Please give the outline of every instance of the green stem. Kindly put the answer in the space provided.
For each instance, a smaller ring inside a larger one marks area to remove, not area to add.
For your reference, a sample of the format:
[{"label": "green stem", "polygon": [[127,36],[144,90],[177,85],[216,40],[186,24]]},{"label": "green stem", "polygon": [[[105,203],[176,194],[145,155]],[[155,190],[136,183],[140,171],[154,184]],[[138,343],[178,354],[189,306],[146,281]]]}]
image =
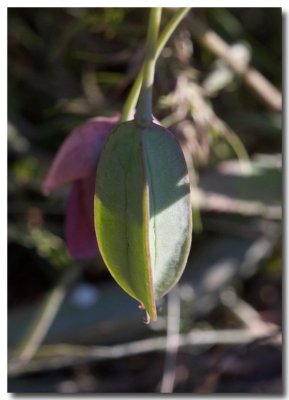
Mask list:
[{"label": "green stem", "polygon": [[[181,8],[176,13],[167,24],[161,33],[159,37],[157,42],[157,46],[155,56],[156,61],[160,55],[163,49],[181,21],[191,8]],[[123,122],[128,120],[132,118],[134,110],[136,106],[137,101],[140,92],[143,76],[144,67],[138,74],[135,80],[127,99],[123,108],[121,121]]]},{"label": "green stem", "polygon": [[189,8],[180,8],[172,18],[167,24],[164,29],[160,35],[157,43],[156,58],[158,58],[169,39],[174,32],[181,21],[189,11],[191,9]]},{"label": "green stem", "polygon": [[194,232],[198,234],[202,233],[203,229],[203,224],[202,220],[201,211],[199,207],[195,205],[194,205],[192,209],[193,224],[194,228]]},{"label": "green stem", "polygon": [[224,133],[224,131],[219,133],[219,135],[223,137],[229,144],[230,145],[240,161],[243,161],[250,162],[250,158],[245,147],[242,142],[236,134],[236,133],[231,130],[226,130]]},{"label": "green stem", "polygon": [[156,47],[161,17],[161,8],[151,8],[150,13],[148,30],[146,42],[146,46],[144,63],[143,68],[143,76],[141,89],[136,109],[136,113],[135,118],[137,123],[141,126],[146,126],[151,123],[152,119],[152,90],[154,81],[154,77],[156,60]]}]

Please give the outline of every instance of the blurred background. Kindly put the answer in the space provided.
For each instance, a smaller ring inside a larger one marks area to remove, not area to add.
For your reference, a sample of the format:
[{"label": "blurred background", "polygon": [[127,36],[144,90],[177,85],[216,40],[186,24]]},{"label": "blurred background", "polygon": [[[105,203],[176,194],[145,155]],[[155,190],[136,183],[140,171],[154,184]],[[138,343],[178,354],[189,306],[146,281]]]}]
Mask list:
[{"label": "blurred background", "polygon": [[[41,184],[58,148],[73,128],[93,116],[110,116],[121,109],[142,63],[148,16],[148,9],[112,8],[9,8],[8,13],[8,331],[9,363],[8,391],[16,393],[152,393],[157,392],[202,393],[282,393],[282,337],[282,146],[280,93],[282,82],[282,16],[280,8],[247,8],[238,9],[212,8],[191,10],[168,42],[157,64],[154,92],[154,115],[175,134],[182,146],[191,175],[194,229],[190,256],[184,273],[177,287],[158,304],[158,320],[148,325],[143,324],[144,315],[135,302],[113,281],[100,257],[80,262],[69,257],[64,243],[64,224],[69,184],[46,197],[41,192]],[[176,9],[163,9],[162,28],[173,15]]]}]

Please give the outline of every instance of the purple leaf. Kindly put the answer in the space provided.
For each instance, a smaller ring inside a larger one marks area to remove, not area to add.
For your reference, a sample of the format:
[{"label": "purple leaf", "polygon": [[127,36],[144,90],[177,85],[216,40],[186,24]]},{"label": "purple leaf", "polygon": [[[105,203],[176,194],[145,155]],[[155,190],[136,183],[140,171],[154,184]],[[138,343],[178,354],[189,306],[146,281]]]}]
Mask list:
[{"label": "purple leaf", "polygon": [[106,139],[108,135],[119,119],[119,113],[112,117],[102,117],[94,118],[89,120],[72,131],[70,135],[65,140],[58,152],[50,168],[42,187],[42,191],[47,195],[53,190],[66,183],[74,180],[81,179],[86,177],[95,171],[98,159]]},{"label": "purple leaf", "polygon": [[66,215],[66,219],[65,234],[67,247],[69,252],[72,257],[77,259],[86,258],[91,258],[99,254],[94,227],[93,211],[94,205],[93,206],[95,185],[95,172],[88,177],[82,180],[78,180],[73,183],[72,189],[69,197]]},{"label": "purple leaf", "polygon": [[43,193],[47,195],[51,192],[67,182],[73,182],[72,188],[68,202],[66,216],[65,237],[68,250],[70,254],[73,258],[82,259],[91,258],[99,254],[94,228],[93,203],[95,187],[95,182],[96,170],[99,157],[106,139],[119,120],[120,115],[119,113],[111,117],[99,117],[91,119],[81,125],[72,131],[65,140],[55,157],[42,186]]}]

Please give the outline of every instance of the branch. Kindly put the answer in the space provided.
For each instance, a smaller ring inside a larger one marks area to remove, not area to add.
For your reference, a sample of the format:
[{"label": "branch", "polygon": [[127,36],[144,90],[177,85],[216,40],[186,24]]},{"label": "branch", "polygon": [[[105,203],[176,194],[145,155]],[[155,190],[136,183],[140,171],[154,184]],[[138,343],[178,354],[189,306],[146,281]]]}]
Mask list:
[{"label": "branch", "polygon": [[163,393],[172,393],[174,388],[176,364],[176,360],[180,337],[179,333],[180,327],[180,303],[179,290],[178,286],[175,286],[168,295],[168,314],[167,329],[166,352],[163,375],[160,392]]},{"label": "branch", "polygon": [[[36,357],[29,364],[8,370],[10,376],[17,376],[26,373],[37,372],[45,370],[53,370],[71,366],[78,362],[99,360],[116,359],[158,351],[162,351],[166,349],[166,336],[150,338],[128,343],[111,346],[88,346],[68,345],[62,344],[41,346],[37,352]],[[170,340],[178,343],[178,348],[187,347],[194,347],[222,345],[237,345],[250,343],[257,339],[265,338],[274,336],[279,331],[268,327],[267,331],[258,332],[247,329],[208,330],[193,330],[186,334],[178,335],[172,335]]]},{"label": "branch", "polygon": [[192,34],[199,43],[208,49],[218,57],[225,61],[228,66],[233,70],[236,75],[242,79],[247,86],[251,89],[262,99],[265,104],[275,111],[281,112],[282,108],[282,96],[279,90],[271,83],[257,70],[247,65],[243,65],[235,61],[231,54],[229,45],[219,36],[202,22],[196,19],[191,17],[189,21]]}]

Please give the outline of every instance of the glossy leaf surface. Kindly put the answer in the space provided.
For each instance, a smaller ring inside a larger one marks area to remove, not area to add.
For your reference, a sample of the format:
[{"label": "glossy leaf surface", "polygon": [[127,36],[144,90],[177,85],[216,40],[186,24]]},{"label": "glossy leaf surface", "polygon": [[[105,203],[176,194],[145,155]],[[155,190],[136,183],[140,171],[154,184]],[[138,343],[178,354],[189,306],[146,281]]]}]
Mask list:
[{"label": "glossy leaf surface", "polygon": [[189,179],[183,155],[179,145],[171,133],[158,125],[153,124],[148,128],[143,129],[137,126],[133,120],[118,126],[110,135],[101,155],[97,171],[95,203],[95,228],[100,251],[105,262],[113,277],[126,292],[143,304],[152,319],[156,319],[155,301],[166,293],[178,280],[185,266],[190,246],[192,228]]}]

